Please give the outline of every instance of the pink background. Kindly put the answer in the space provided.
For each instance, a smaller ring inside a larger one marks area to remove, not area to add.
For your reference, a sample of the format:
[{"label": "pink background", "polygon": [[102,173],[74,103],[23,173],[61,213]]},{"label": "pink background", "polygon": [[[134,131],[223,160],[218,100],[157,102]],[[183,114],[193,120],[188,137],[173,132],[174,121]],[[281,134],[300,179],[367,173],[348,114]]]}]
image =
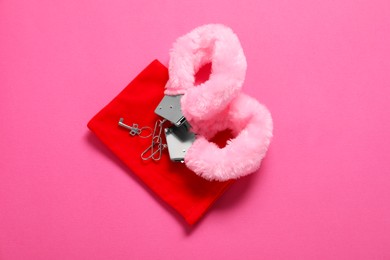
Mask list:
[{"label": "pink background", "polygon": [[[364,0],[322,1],[304,0],[282,1],[188,1],[70,0],[0,0],[0,259],[321,259],[390,259],[390,2],[386,0]],[[244,91],[254,96],[271,110],[275,126],[273,142],[260,171],[237,182],[215,205],[200,223],[191,229],[169,208],[153,196],[86,128],[87,121],[117,94],[148,64],[156,58],[167,65],[169,49],[176,38],[197,26],[213,22],[223,23],[233,28],[240,38],[248,59],[248,71]]]}]

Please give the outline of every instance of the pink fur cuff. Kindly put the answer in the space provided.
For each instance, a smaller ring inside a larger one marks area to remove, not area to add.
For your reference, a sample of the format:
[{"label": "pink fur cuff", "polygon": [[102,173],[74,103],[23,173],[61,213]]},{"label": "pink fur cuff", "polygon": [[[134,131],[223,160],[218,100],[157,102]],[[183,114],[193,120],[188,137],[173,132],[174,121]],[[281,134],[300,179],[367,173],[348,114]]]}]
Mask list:
[{"label": "pink fur cuff", "polygon": [[[267,108],[254,99],[242,93],[241,89],[245,78],[247,62],[238,38],[230,28],[219,24],[209,24],[197,28],[176,40],[170,53],[169,72],[169,79],[166,85],[165,94],[170,95],[184,94],[181,100],[181,107],[183,114],[192,127],[192,131],[197,135],[195,141],[186,154],[185,159],[186,166],[200,176],[209,180],[223,181],[241,177],[252,173],[258,169],[271,141],[273,127],[271,115]],[[215,134],[226,129],[231,129],[235,137],[227,142],[226,146],[221,148],[209,141]],[[211,74],[207,81],[195,86],[195,74],[206,63],[211,63]]]}]

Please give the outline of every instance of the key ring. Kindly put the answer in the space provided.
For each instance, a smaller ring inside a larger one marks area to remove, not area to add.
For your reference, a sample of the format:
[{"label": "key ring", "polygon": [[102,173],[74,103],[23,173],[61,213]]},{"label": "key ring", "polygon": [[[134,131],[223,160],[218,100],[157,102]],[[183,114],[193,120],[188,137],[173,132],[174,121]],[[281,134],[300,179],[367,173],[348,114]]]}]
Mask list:
[{"label": "key ring", "polygon": [[[140,129],[139,130],[138,136],[142,138],[147,138],[151,136],[152,136],[152,128],[148,126],[145,126]],[[147,135],[141,135],[144,130],[148,130],[151,132]]]}]

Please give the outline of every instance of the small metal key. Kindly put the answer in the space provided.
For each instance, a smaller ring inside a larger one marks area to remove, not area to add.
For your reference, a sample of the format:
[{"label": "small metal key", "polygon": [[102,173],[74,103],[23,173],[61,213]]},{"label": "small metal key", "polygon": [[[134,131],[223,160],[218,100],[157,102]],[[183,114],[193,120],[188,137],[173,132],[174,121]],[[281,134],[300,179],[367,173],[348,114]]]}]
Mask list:
[{"label": "small metal key", "polygon": [[130,130],[129,134],[133,136],[138,135],[141,133],[141,129],[139,129],[138,124],[135,124],[135,123],[131,126],[128,125],[123,123],[124,119],[122,118],[121,117],[118,123],[118,125],[128,130]]}]

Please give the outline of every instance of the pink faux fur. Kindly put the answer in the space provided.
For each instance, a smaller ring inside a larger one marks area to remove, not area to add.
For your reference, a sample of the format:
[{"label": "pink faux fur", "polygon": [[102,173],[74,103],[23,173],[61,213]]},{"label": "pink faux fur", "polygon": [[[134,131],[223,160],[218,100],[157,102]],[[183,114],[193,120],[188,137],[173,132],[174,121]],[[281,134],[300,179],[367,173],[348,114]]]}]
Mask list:
[{"label": "pink faux fur", "polygon": [[[261,161],[265,155],[271,140],[273,127],[271,115],[267,109],[256,100],[240,92],[246,74],[246,60],[241,46],[237,37],[230,28],[216,23],[199,27],[178,39],[171,50],[169,68],[169,80],[166,86],[165,94],[173,95],[182,94],[181,104],[183,114],[192,126],[192,131],[196,133],[196,140],[187,152],[185,158],[186,166],[204,179],[222,181],[242,177],[255,171],[260,167]],[[208,140],[221,130],[231,129],[235,137],[227,142],[226,146],[221,148]],[[211,61],[211,74],[209,80],[197,86],[194,85],[196,73],[200,67]]]},{"label": "pink faux fur", "polygon": [[[166,86],[165,94],[172,95],[185,94],[182,101],[182,110],[186,110],[186,117],[188,121],[194,118],[202,120],[210,119],[223,110],[239,93],[245,78],[247,62],[238,38],[231,29],[225,26],[217,24],[209,24],[195,29],[189,33],[177,39],[170,53],[169,72],[169,79]],[[211,74],[209,80],[195,87],[195,74],[201,67],[207,63],[211,63]]]}]

